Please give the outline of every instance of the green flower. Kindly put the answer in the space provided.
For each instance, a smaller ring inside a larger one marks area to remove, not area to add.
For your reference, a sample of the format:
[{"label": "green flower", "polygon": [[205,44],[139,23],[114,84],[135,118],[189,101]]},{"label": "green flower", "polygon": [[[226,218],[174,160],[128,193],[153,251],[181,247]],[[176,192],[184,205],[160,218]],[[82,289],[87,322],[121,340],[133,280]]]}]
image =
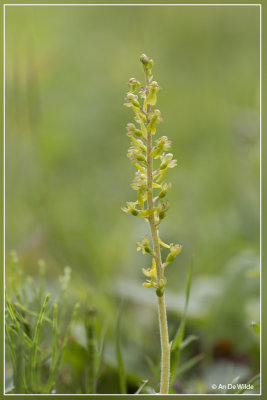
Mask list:
[{"label": "green flower", "polygon": [[140,107],[140,105],[138,101],[138,96],[133,94],[133,93],[128,92],[130,93],[127,93],[126,98],[125,96],[125,101],[124,105],[128,107],[134,106],[135,107]]},{"label": "green flower", "polygon": [[128,83],[128,84],[130,88],[130,90],[132,93],[136,91],[137,88],[141,86],[140,82],[135,79],[136,78],[131,78]]},{"label": "green flower", "polygon": [[158,83],[155,81],[153,81],[148,87],[148,94],[145,101],[144,106],[146,106],[148,104],[155,105],[157,101],[157,96],[156,94],[159,90],[160,89]]},{"label": "green flower", "polygon": [[136,203],[134,202],[127,202],[125,207],[120,208],[126,213],[130,213],[135,216],[138,216],[139,212],[136,208],[135,209]]},{"label": "green flower", "polygon": [[150,130],[153,135],[156,133],[156,122],[158,123],[162,122],[162,115],[160,111],[161,110],[156,109],[152,114],[151,112],[151,119],[147,126],[147,129],[149,132]]},{"label": "green flower", "polygon": [[159,199],[164,198],[171,188],[171,183],[168,183],[164,182],[161,186],[161,191],[158,196]]},{"label": "green flower", "polygon": [[167,257],[165,265],[166,265],[174,261],[176,257],[176,256],[180,254],[182,250],[182,246],[179,244],[173,245],[175,244],[170,244],[170,252],[168,256]]},{"label": "green flower", "polygon": [[120,208],[126,213],[129,213],[135,216],[146,218],[155,212],[155,208],[151,209],[141,210],[136,209],[137,202],[127,202],[125,207]]},{"label": "green flower", "polygon": [[157,275],[155,259],[153,257],[152,262],[152,267],[147,269],[143,268],[142,269],[143,274],[147,277],[152,279],[147,279],[146,282],[143,283],[143,286],[149,288],[153,287],[157,287]]},{"label": "green flower", "polygon": [[142,137],[142,133],[141,130],[137,129],[133,123],[128,123],[126,126],[127,134],[130,138],[134,134],[139,137]]},{"label": "green flower", "polygon": [[167,212],[169,208],[169,204],[168,199],[165,203],[161,203],[161,204],[158,208],[158,213],[159,221],[160,221],[165,218],[166,214],[166,210]]},{"label": "green flower", "polygon": [[168,153],[166,154],[162,154],[164,155],[160,156],[161,161],[160,170],[163,170],[169,168],[175,168],[173,167],[177,166],[177,160],[173,160],[173,155],[172,153]]},{"label": "green flower", "polygon": [[145,165],[146,163],[146,158],[142,152],[140,150],[133,146],[131,146],[128,151],[127,155],[132,162],[135,163],[136,161],[140,162]]},{"label": "green flower", "polygon": [[144,281],[142,285],[147,288],[149,288],[153,287],[153,284],[151,280],[147,280],[145,283]]},{"label": "green flower", "polygon": [[143,174],[139,171],[137,171],[135,175],[134,181],[133,182],[131,186],[134,190],[140,190],[145,191],[147,188],[147,179],[145,174]]},{"label": "green flower", "polygon": [[158,139],[155,141],[155,145],[152,150],[150,154],[150,157],[154,157],[156,159],[160,157],[162,153],[169,150],[171,146],[171,143],[166,136],[162,136],[162,137]]},{"label": "green flower", "polygon": [[153,251],[150,246],[150,239],[148,235],[145,236],[145,237],[141,239],[141,242],[137,242],[137,251],[143,250],[142,251],[142,253],[145,254],[149,254],[153,256],[154,255]]},{"label": "green flower", "polygon": [[146,149],[147,151],[146,147],[141,139],[137,139],[133,137],[131,137],[132,145],[133,145],[138,149],[146,153]]}]

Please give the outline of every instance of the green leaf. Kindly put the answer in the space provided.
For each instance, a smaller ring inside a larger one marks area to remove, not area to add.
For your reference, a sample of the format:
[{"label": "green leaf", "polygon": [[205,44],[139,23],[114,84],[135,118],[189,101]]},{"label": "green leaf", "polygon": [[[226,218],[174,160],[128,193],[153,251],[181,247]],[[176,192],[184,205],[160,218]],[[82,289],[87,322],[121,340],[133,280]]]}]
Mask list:
[{"label": "green leaf", "polygon": [[[259,381],[260,379],[260,373],[256,375],[250,379],[247,383],[248,386],[249,384],[252,385]],[[246,389],[241,389],[237,391],[236,394],[240,394],[244,393]]]},{"label": "green leaf", "polygon": [[199,354],[197,355],[189,360],[189,361],[184,364],[177,370],[177,374],[175,375],[181,375],[181,374],[186,372],[191,369],[200,361],[204,358],[204,356],[203,354]]},{"label": "green leaf", "polygon": [[183,349],[193,342],[198,340],[198,337],[194,335],[192,335],[188,336],[185,340],[183,340],[180,346],[181,351]]},{"label": "green leaf", "polygon": [[[28,309],[21,304],[17,302],[15,302],[15,307],[21,309],[24,313],[29,315],[30,316],[37,318],[39,317],[38,313],[32,311]],[[53,323],[53,321],[49,318],[45,316],[43,316],[43,321],[47,322],[52,325]]]},{"label": "green leaf", "polygon": [[160,376],[160,364],[153,361],[149,356],[145,355],[145,358],[152,373],[155,379],[159,380]]},{"label": "green leaf", "polygon": [[136,395],[140,394],[142,390],[148,382],[148,380],[143,380],[142,383],[138,389],[134,394]]},{"label": "green leaf", "polygon": [[50,296],[48,292],[45,299],[41,310],[39,316],[36,326],[33,342],[32,354],[31,365],[31,370],[32,386],[33,390],[37,390],[36,374],[37,354],[37,347],[39,335],[44,313],[46,309]]},{"label": "green leaf", "polygon": [[119,380],[120,390],[120,394],[126,394],[126,379],[122,354],[121,348],[120,331],[120,326],[122,311],[122,305],[121,305],[118,316],[116,334],[116,352],[118,368]]},{"label": "green leaf", "polygon": [[54,370],[53,376],[54,378],[52,385],[54,385],[59,373],[60,368],[62,363],[63,356],[68,343],[73,326],[77,316],[78,310],[81,304],[77,303],[76,304],[73,311],[70,322],[68,326],[63,340],[63,345],[62,343],[61,347],[58,352],[58,356]]},{"label": "green leaf", "polygon": [[15,365],[16,355],[13,344],[13,342],[12,342],[9,330],[10,330],[9,326],[6,321],[5,326],[5,338],[7,343],[9,347],[11,357],[13,368],[14,370]]},{"label": "green leaf", "polygon": [[185,306],[182,319],[179,327],[172,344],[171,346],[170,363],[170,386],[174,379],[176,374],[176,372],[178,365],[180,353],[184,336],[185,325],[186,321],[186,316],[188,305],[190,295],[191,279],[192,273],[193,263],[191,262],[188,273],[186,288],[186,297]]},{"label": "green leaf", "polygon": [[5,300],[7,309],[10,317],[14,324],[15,324],[16,330],[18,333],[18,334],[22,336],[25,342],[30,348],[33,346],[33,342],[32,341],[29,337],[24,331],[15,316],[15,310],[9,300],[6,291],[5,294]]},{"label": "green leaf", "polygon": [[58,341],[58,307],[56,303],[55,303],[53,307],[53,338],[52,351],[52,355],[51,362],[49,370],[49,375],[46,387],[46,393],[50,393],[53,383],[53,377],[55,369],[56,364],[56,360]]}]

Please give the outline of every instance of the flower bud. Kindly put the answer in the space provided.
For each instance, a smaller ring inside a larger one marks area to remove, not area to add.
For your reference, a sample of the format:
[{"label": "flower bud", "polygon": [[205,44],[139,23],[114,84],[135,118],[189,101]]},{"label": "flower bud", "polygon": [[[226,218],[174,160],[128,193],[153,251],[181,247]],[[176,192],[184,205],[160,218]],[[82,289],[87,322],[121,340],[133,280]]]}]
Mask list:
[{"label": "flower bud", "polygon": [[140,60],[143,65],[146,66],[148,65],[150,60],[149,59],[145,54],[143,54],[140,56]]},{"label": "flower bud", "polygon": [[136,78],[131,78],[128,83],[129,87],[130,87],[132,92],[135,92],[138,86],[139,87],[141,86],[140,82],[135,79]]},{"label": "flower bud", "polygon": [[170,255],[168,255],[166,260],[166,264],[173,262],[175,260],[176,256],[171,253],[168,254]]},{"label": "flower bud", "polygon": [[129,132],[134,132],[134,131],[136,128],[134,124],[132,123],[128,123],[126,126],[126,130]]},{"label": "flower bud", "polygon": [[156,118],[156,122],[159,123],[163,121],[162,114],[159,109],[157,109],[154,111],[154,115],[158,118]]},{"label": "flower bud", "polygon": [[152,59],[150,59],[148,63],[148,69],[151,69],[152,68],[154,63]]},{"label": "flower bud", "polygon": [[133,209],[132,208],[131,213],[133,216],[138,216],[139,212],[135,209]]}]

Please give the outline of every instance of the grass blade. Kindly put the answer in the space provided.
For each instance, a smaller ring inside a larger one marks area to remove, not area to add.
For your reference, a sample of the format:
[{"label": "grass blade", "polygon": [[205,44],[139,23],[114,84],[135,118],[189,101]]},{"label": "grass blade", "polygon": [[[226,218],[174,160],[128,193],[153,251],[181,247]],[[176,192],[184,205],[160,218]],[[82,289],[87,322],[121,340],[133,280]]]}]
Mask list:
[{"label": "grass blade", "polygon": [[194,335],[192,335],[188,336],[185,340],[183,340],[180,346],[180,348],[181,350],[185,348],[190,344],[193,342],[198,340],[198,337]]},{"label": "grass blade", "polygon": [[50,294],[47,294],[40,312],[35,331],[33,342],[32,356],[31,365],[31,370],[32,388],[35,392],[36,390],[36,373],[37,353],[37,346],[39,335],[40,330],[44,313],[46,309],[50,296]]},{"label": "grass blade", "polygon": [[8,312],[12,321],[15,325],[19,334],[22,336],[26,344],[31,348],[33,345],[32,341],[31,340],[24,331],[21,327],[16,317],[15,316],[15,312],[14,308],[10,302],[8,298],[7,293],[5,293],[5,301]]},{"label": "grass blade", "polygon": [[94,393],[98,393],[96,392],[97,388],[98,380],[101,374],[101,368],[103,364],[104,356],[105,341],[106,335],[106,325],[103,329],[102,334],[99,341],[99,345],[97,348],[96,354],[95,367],[94,386]]},{"label": "grass blade", "polygon": [[[36,318],[40,318],[39,317],[38,313],[35,312],[28,309],[18,302],[16,302],[15,305],[16,308],[18,308],[26,314],[28,314],[28,315]],[[53,321],[49,318],[44,315],[43,317],[43,321],[47,322],[52,325],[53,323]]]},{"label": "grass blade", "polygon": [[77,303],[74,308],[73,314],[72,315],[71,320],[67,329],[63,342],[61,349],[59,351],[58,357],[54,371],[54,375],[52,385],[54,385],[58,376],[64,353],[66,347],[68,343],[72,328],[74,323],[76,319],[77,313],[80,305]]},{"label": "grass blade", "polygon": [[145,358],[150,369],[153,375],[156,380],[159,380],[160,374],[160,363],[156,363],[147,355],[145,355]]},{"label": "grass blade", "polygon": [[53,381],[53,377],[55,369],[58,340],[58,331],[57,327],[58,323],[58,308],[57,304],[54,304],[53,309],[53,337],[52,352],[51,365],[50,363],[49,375],[47,383],[45,390],[46,393],[50,393],[52,387]]},{"label": "grass blade", "polygon": [[175,377],[178,364],[179,360],[180,352],[184,336],[185,325],[186,321],[186,315],[189,301],[191,284],[191,280],[193,264],[192,261],[189,268],[187,279],[186,290],[186,295],[185,306],[182,319],[179,327],[171,346],[170,363],[170,387]]},{"label": "grass blade", "polygon": [[118,316],[117,324],[116,337],[116,353],[118,366],[119,382],[120,390],[120,394],[126,394],[126,380],[124,366],[121,349],[120,330],[120,324],[122,312],[122,307],[121,305],[120,310]]},{"label": "grass blade", "polygon": [[16,341],[16,345],[15,352],[16,355],[15,359],[14,380],[15,393],[22,394],[24,393],[24,374],[25,370],[24,363],[23,355],[24,351],[23,346],[23,341],[21,335],[19,335]]},{"label": "grass blade", "polygon": [[[248,386],[249,384],[252,385],[258,381],[260,380],[260,373],[256,375],[250,379],[247,383]],[[242,394],[244,393],[246,389],[242,389],[244,388],[240,389],[235,393],[238,394]]]},{"label": "grass blade", "polygon": [[202,354],[198,354],[180,367],[177,371],[176,377],[178,375],[180,375],[186,372],[192,368],[200,361],[204,358],[204,355]]},{"label": "grass blade", "polygon": [[5,336],[10,352],[11,359],[13,368],[13,370],[15,369],[16,361],[16,357],[14,348],[10,335],[9,330],[10,328],[6,321],[5,323]]},{"label": "grass blade", "polygon": [[148,380],[143,380],[142,383],[138,389],[134,394],[136,395],[140,394],[142,390],[148,382]]},{"label": "grass blade", "polygon": [[45,278],[45,262],[43,260],[39,260],[38,264],[39,270],[40,282],[38,290],[38,295],[40,304],[41,304],[41,300],[44,294]]},{"label": "grass blade", "polygon": [[88,394],[96,393],[96,357],[97,359],[96,350],[96,338],[95,325],[94,321],[96,313],[96,309],[94,307],[90,307],[88,310],[86,321],[87,344],[87,363],[86,386],[86,390]]}]

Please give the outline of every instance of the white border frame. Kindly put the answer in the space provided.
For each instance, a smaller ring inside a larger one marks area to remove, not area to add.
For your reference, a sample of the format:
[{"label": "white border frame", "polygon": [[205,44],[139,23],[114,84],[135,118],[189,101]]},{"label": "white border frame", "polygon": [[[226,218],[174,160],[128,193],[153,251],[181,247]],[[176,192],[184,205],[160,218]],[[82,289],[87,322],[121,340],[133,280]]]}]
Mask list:
[{"label": "white border frame", "polygon": [[[145,4],[138,3],[134,4],[130,3],[121,4],[117,3],[112,4],[108,3],[67,4],[61,3],[46,4],[42,3],[38,4],[16,4],[3,4],[3,77],[3,157],[3,187],[4,191],[3,206],[4,238],[3,245],[4,245],[3,258],[3,279],[4,291],[5,289],[5,8],[17,6],[21,7],[26,6],[93,6],[104,7],[102,6],[115,7],[123,7],[127,6],[131,7],[144,6],[172,7],[183,6],[191,7],[216,6],[220,7],[225,6],[235,6],[260,7],[260,326],[261,330],[260,337],[260,393],[258,394],[253,393],[237,394],[223,394],[218,393],[206,394],[169,394],[163,396],[236,396],[262,396],[262,147],[261,149],[262,141],[262,3],[246,4],[208,4],[204,3],[200,4],[189,3],[191,4],[181,3],[171,4],[143,3]],[[5,330],[3,330],[4,337],[3,346],[3,385],[4,391],[3,396],[126,396],[124,397],[134,396],[134,394],[50,394],[5,394]],[[154,396],[154,394],[142,394],[142,396]],[[5,308],[5,297],[3,294],[3,303]],[[5,318],[3,314],[3,327],[5,323]]]}]

